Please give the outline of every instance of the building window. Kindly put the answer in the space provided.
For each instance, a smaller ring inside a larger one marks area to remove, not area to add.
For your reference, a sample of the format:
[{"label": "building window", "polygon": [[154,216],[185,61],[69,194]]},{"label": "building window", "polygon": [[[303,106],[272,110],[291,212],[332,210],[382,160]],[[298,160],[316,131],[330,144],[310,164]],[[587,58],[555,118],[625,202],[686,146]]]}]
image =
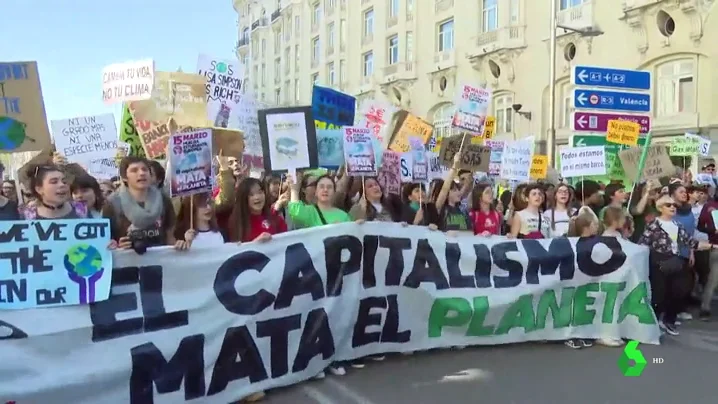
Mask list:
[{"label": "building window", "polygon": [[406,33],[406,62],[413,62],[413,32],[410,31]]},{"label": "building window", "polygon": [[313,5],[312,16],[312,26],[316,26],[320,23],[321,19],[321,9],[319,3],[317,3]]},{"label": "building window", "polygon": [[319,37],[317,37],[312,40],[312,62],[315,63],[319,61],[320,57],[320,48]]},{"label": "building window", "polygon": [[248,41],[249,39],[249,28],[244,28],[243,32],[242,33],[242,38],[244,41]]},{"label": "building window", "polygon": [[391,65],[398,63],[399,55],[399,46],[398,35],[393,35],[395,36],[390,37],[388,41],[388,64]]},{"label": "building window", "polygon": [[333,49],[334,47],[334,38],[335,32],[334,34],[335,28],[334,30],[335,26],[334,23],[330,23],[327,28],[328,32],[327,39],[327,45],[329,49]]},{"label": "building window", "polygon": [[483,32],[487,32],[494,31],[498,28],[497,7],[497,0],[483,0],[483,24],[482,28]]},{"label": "building window", "polygon": [[561,105],[560,128],[571,128],[572,124],[571,119],[571,115],[573,111],[573,87],[569,84],[564,84],[561,88]]},{"label": "building window", "polygon": [[678,60],[659,65],[657,69],[656,115],[661,117],[674,115],[682,113],[695,113],[694,61],[692,60]]},{"label": "building window", "polygon": [[261,84],[264,85],[266,84],[266,65],[263,63],[261,66]]},{"label": "building window", "polygon": [[275,32],[274,44],[274,48],[275,54],[279,53],[278,50],[280,49],[281,45],[281,40],[282,36],[281,31],[276,31],[278,32]]},{"label": "building window", "polygon": [[312,73],[311,80],[312,85],[320,83],[319,82],[319,74],[317,73],[313,74]]},{"label": "building window", "polygon": [[258,55],[259,53],[259,42],[255,40],[253,41],[252,42],[252,54],[254,55]]},{"label": "building window", "polygon": [[364,18],[363,35],[364,37],[368,37],[373,35],[374,21],[374,13],[373,9],[368,9],[364,14]]},{"label": "building window", "polygon": [[333,9],[335,8],[336,0],[326,0],[326,8],[329,9]]},{"label": "building window", "polygon": [[513,125],[513,111],[512,107],[513,103],[513,95],[506,95],[494,96],[494,115],[496,119],[496,132],[501,134],[506,133],[511,133]]},{"label": "building window", "polygon": [[281,89],[276,89],[275,92],[275,105],[280,105],[281,103]]},{"label": "building window", "polygon": [[373,52],[368,52],[363,55],[363,77],[368,77],[373,75],[374,66],[373,61]]},{"label": "building window", "polygon": [[510,20],[509,24],[512,25],[517,25],[519,24],[520,16],[520,0],[510,0],[510,4],[509,5],[510,9],[509,12],[510,16]]},{"label": "building window", "polygon": [[286,82],[285,80],[284,91],[284,100],[282,100],[288,104],[291,102],[290,94],[291,88],[291,83],[288,79]]},{"label": "building window", "polygon": [[286,65],[285,71],[288,72],[290,68],[291,60],[291,48],[287,47],[289,48],[285,48],[284,54],[285,62],[285,67]]},{"label": "building window", "polygon": [[335,70],[334,63],[332,62],[327,65],[328,84],[331,86],[335,84]]},{"label": "building window", "polygon": [[445,137],[447,138],[451,136],[453,132],[451,132],[453,116],[455,112],[455,107],[453,103],[448,103],[439,107],[433,114],[432,118],[434,129],[432,136],[437,141]]},{"label": "building window", "polygon": [[579,6],[584,3],[590,1],[588,0],[561,0],[560,3],[560,9],[563,10],[570,9],[568,8]]},{"label": "building window", "polygon": [[300,16],[296,15],[294,19],[294,25],[295,35],[300,35],[300,27],[301,29],[300,22]]},{"label": "building window", "polygon": [[295,101],[298,102],[299,102],[300,98],[300,94],[299,81],[300,80],[296,79],[294,81],[294,93]]},{"label": "building window", "polygon": [[339,76],[340,84],[346,82],[346,61],[344,60],[340,60],[339,69]]},{"label": "building window", "polygon": [[414,1],[412,0],[406,0],[406,4],[407,12],[408,14],[412,14],[414,10]]},{"label": "building window", "polygon": [[266,43],[266,39],[262,39],[261,42],[261,55],[263,58],[266,54],[266,47],[267,49]]},{"label": "building window", "polygon": [[342,46],[345,44],[346,36],[346,19],[341,19],[340,22],[340,27],[339,38],[340,46]]},{"label": "building window", "polygon": [[274,62],[274,69],[275,81],[278,81],[281,77],[281,71],[280,73],[281,65],[281,59],[277,58]]},{"label": "building window", "polygon": [[249,57],[248,55],[244,55],[242,59],[242,63],[245,67],[249,65]]},{"label": "building window", "polygon": [[441,52],[452,50],[454,46],[454,24],[453,19],[448,21],[444,22],[439,25],[438,36],[438,51]]},{"label": "building window", "polygon": [[398,17],[399,11],[399,0],[390,0],[389,5],[389,16],[393,18]]}]

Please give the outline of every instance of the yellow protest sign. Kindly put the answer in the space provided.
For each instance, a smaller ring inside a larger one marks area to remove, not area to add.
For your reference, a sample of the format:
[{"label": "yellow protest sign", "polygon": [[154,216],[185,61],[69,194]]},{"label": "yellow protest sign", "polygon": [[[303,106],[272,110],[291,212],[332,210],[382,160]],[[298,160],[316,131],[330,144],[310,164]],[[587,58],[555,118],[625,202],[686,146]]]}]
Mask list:
[{"label": "yellow protest sign", "polygon": [[635,146],[637,145],[640,132],[640,124],[635,122],[620,120],[609,120],[607,128],[606,137],[607,142],[629,146]]},{"label": "yellow protest sign", "polygon": [[483,137],[479,135],[475,136],[471,136],[471,139],[470,144],[475,145],[483,145]]},{"label": "yellow protest sign", "polygon": [[548,169],[548,155],[533,155],[530,170],[530,177],[534,179],[544,179],[547,177]]},{"label": "yellow protest sign", "polygon": [[485,120],[484,126],[484,130],[482,136],[483,139],[487,140],[491,140],[493,137],[495,133],[495,127],[496,121],[495,117],[491,116],[487,116]]},{"label": "yellow protest sign", "polygon": [[389,144],[389,149],[396,152],[407,152],[411,150],[409,139],[412,137],[417,137],[421,139],[423,144],[426,144],[432,136],[433,128],[431,125],[420,118],[406,111],[401,111],[395,131]]}]

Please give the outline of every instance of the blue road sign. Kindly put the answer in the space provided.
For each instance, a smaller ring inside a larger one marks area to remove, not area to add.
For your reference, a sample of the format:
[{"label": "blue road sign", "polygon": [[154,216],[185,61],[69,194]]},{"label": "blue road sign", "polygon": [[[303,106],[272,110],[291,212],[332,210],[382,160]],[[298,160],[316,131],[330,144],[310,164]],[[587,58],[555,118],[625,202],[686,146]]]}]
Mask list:
[{"label": "blue road sign", "polygon": [[572,83],[578,86],[601,87],[635,90],[650,90],[652,82],[650,71],[627,70],[589,66],[574,66],[572,73]]},{"label": "blue road sign", "polygon": [[643,93],[635,93],[615,91],[608,91],[585,89],[575,89],[573,94],[574,106],[577,109],[589,109],[633,112],[650,112],[650,95]]}]

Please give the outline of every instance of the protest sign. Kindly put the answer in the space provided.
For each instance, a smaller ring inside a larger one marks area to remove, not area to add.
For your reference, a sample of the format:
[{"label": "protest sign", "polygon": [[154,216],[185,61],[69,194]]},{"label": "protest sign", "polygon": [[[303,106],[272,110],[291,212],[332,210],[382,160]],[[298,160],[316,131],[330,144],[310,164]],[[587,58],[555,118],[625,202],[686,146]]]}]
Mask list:
[{"label": "protest sign", "polygon": [[585,176],[602,175],[606,175],[606,167],[605,146],[590,146],[588,147],[562,147],[560,150],[560,157],[561,175],[565,178],[581,177]]},{"label": "protest sign", "polygon": [[375,157],[373,138],[374,139],[371,129],[365,128],[350,127],[343,127],[344,136],[343,145],[345,166],[347,175],[354,176],[376,175],[377,171],[377,163]]},{"label": "protest sign", "polygon": [[95,116],[81,117],[51,121],[51,124],[56,150],[70,161],[80,163],[88,163],[94,160],[115,157],[117,149],[117,131],[113,114],[109,113]]},{"label": "protest sign", "polygon": [[382,162],[378,174],[377,179],[384,192],[396,195],[401,195],[400,157],[401,157],[399,153],[388,150],[383,150]]},{"label": "protest sign", "polygon": [[531,156],[533,155],[534,143],[532,139],[517,141],[505,142],[501,162],[500,177],[504,179],[519,181],[528,181],[530,177]]},{"label": "protest sign", "polygon": [[260,127],[260,134],[262,139],[263,157],[265,172],[304,168],[316,168],[318,164],[316,129],[312,118],[311,107],[305,105],[304,107],[272,108],[258,111],[258,119]]},{"label": "protest sign", "polygon": [[197,74],[190,74],[178,72],[156,72],[154,86],[151,99],[133,102],[133,116],[135,120],[139,119],[158,122],[166,122],[172,117],[180,126],[203,127],[211,126],[207,118],[206,78]]},{"label": "protest sign", "polygon": [[641,125],[636,122],[620,120],[609,120],[608,123],[606,135],[606,140],[609,142],[629,146],[634,146],[637,144],[641,129]]},{"label": "protest sign", "polygon": [[[491,150],[487,147],[470,143],[471,134],[464,134],[443,139],[440,151],[440,158],[442,165],[453,168],[455,155],[461,150],[461,156],[458,168],[468,170],[473,172],[478,171],[489,172],[489,163]],[[463,149],[462,146],[462,139],[463,141]]]},{"label": "protest sign", "polygon": [[155,72],[154,61],[150,59],[109,65],[104,68],[102,72],[102,81],[103,100],[106,105],[123,102],[146,100],[150,99],[154,88],[155,78]]},{"label": "protest sign", "polygon": [[200,53],[198,57],[197,70],[199,75],[205,77],[206,82],[205,89],[207,105],[207,120],[214,123],[214,127],[225,128],[233,128],[237,129],[239,124],[238,120],[239,109],[238,107],[242,97],[243,85],[245,77],[245,66],[238,61],[220,60]]},{"label": "protest sign", "polygon": [[382,146],[382,149],[387,149],[389,134],[387,133],[397,108],[392,105],[392,104],[371,99],[366,99],[361,104],[358,112],[355,116],[355,126],[373,129],[372,132]]},{"label": "protest sign", "polygon": [[406,111],[400,111],[397,123],[393,134],[389,143],[389,149],[398,152],[406,152],[411,149],[409,141],[410,137],[419,137],[425,145],[432,135],[433,127],[422,119]]},{"label": "protest sign", "polygon": [[455,111],[452,122],[452,126],[461,129],[478,134],[482,134],[482,128],[487,115],[487,110],[491,100],[491,91],[484,88],[467,85],[461,85],[458,90],[455,102]]},{"label": "protest sign", "polygon": [[94,303],[109,298],[113,258],[107,247],[110,242],[110,228],[108,219],[69,219],[71,220],[13,221],[0,221],[0,310],[33,308]]},{"label": "protest sign", "polygon": [[21,403],[119,403],[138,404],[195,402],[232,403],[254,392],[294,384],[313,377],[331,363],[379,354],[473,345],[491,345],[575,338],[624,338],[657,345],[661,336],[650,302],[648,248],[612,237],[562,238],[539,240],[507,240],[495,237],[450,238],[419,226],[402,227],[399,223],[366,222],[325,226],[275,236],[271,243],[226,244],[179,253],[167,248],[151,249],[144,255],[120,251],[116,255],[111,299],[91,305],[34,311],[31,316],[15,311],[4,313],[3,321],[17,330],[16,339],[0,345],[3,396]]},{"label": "protest sign", "polygon": [[46,150],[50,148],[51,142],[40,83],[37,62],[12,62],[10,63],[0,63],[0,153],[13,153]]},{"label": "protest sign", "polygon": [[352,96],[326,87],[322,87],[315,84],[312,91],[312,115],[315,121],[315,125],[317,129],[330,129],[353,125],[355,119],[356,99]]},{"label": "protest sign", "polygon": [[428,180],[430,181],[436,179],[443,179],[448,171],[446,167],[441,164],[441,159],[439,154],[434,152],[427,151],[426,154],[428,162],[429,167]]},{"label": "protest sign", "polygon": [[243,156],[243,163],[249,167],[255,169],[264,169],[262,146],[262,142],[261,138],[257,113],[259,106],[256,100],[250,95],[245,94],[241,99],[239,106],[236,108],[239,110],[238,117],[238,128],[243,131],[244,136],[245,150]]},{"label": "protest sign", "polygon": [[176,133],[171,136],[172,144],[169,161],[171,168],[169,172],[171,178],[170,193],[171,197],[184,196],[212,191],[212,163],[213,159],[212,148],[212,129],[201,129],[184,133]]},{"label": "protest sign", "polygon": [[694,134],[686,133],[684,137],[696,140],[699,143],[698,152],[702,156],[710,156],[711,140]]},{"label": "protest sign", "polygon": [[530,170],[530,177],[533,179],[544,179],[547,177],[548,169],[548,156],[544,155],[533,155]]},{"label": "protest sign", "polygon": [[344,163],[344,133],[343,129],[316,129],[317,135],[317,148],[320,167],[336,170]]},{"label": "protest sign", "polygon": [[[139,134],[146,158],[157,160],[165,159],[166,155],[167,147],[172,129],[169,120],[164,122],[158,122],[139,119],[136,115],[137,102],[131,102],[127,104],[132,120],[134,127]],[[177,132],[184,132],[193,130],[191,127],[183,126],[174,130]]]},{"label": "protest sign", "polygon": [[[665,176],[672,176],[676,174],[676,170],[671,161],[668,154],[668,149],[667,145],[655,144],[649,146],[643,172],[640,177],[640,180],[645,180],[658,179]],[[621,161],[627,177],[634,182],[639,180],[638,175],[638,166],[642,152],[642,148],[635,147],[618,152]]]},{"label": "protest sign", "polygon": [[410,152],[412,155],[412,180],[415,182],[425,182],[429,180],[429,162],[427,158],[426,152],[422,150],[414,150]]},{"label": "protest sign", "polygon": [[108,180],[119,175],[119,168],[117,162],[114,158],[108,158],[104,159],[100,159],[91,161],[88,167],[88,174],[89,174],[99,180]]},{"label": "protest sign", "polygon": [[487,116],[484,125],[484,130],[482,136],[484,140],[489,140],[493,139],[495,132],[496,120],[494,116]]},{"label": "protest sign", "polygon": [[401,183],[413,183],[413,152],[404,152],[400,154],[400,179]]},{"label": "protest sign", "polygon": [[484,142],[484,147],[489,147],[491,151],[490,155],[489,164],[489,170],[488,172],[489,176],[499,176],[501,168],[501,164],[505,142],[503,141],[492,140],[487,138]]},{"label": "protest sign", "polygon": [[142,157],[145,157],[145,151],[138,131],[134,123],[129,107],[128,103],[124,103],[122,109],[123,112],[120,124],[119,140],[128,144],[130,148],[127,155]]},{"label": "protest sign", "polygon": [[[629,182],[626,176],[620,160],[618,156],[619,151],[629,148],[628,146],[612,143],[607,141],[605,135],[588,134],[572,135],[568,144],[574,147],[604,146],[606,159],[606,174],[602,176],[593,176],[585,179],[590,179],[601,182],[608,183],[612,180],[621,181],[625,184]],[[638,146],[641,147],[646,144],[646,137],[638,137]]]},{"label": "protest sign", "polygon": [[674,137],[670,143],[669,156],[694,156],[698,154],[701,144],[699,140],[694,138],[688,137]]}]

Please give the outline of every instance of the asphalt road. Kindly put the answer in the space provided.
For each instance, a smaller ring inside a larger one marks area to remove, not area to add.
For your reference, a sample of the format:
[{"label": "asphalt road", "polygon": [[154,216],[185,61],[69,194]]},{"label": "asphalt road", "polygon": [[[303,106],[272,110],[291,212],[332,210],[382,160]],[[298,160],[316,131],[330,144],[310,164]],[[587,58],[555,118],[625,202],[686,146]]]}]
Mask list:
[{"label": "asphalt road", "polygon": [[[718,321],[706,323],[693,320],[680,327],[681,335],[675,337],[665,336],[661,346],[640,345],[648,364],[641,377],[623,377],[616,365],[622,349],[597,346],[580,350],[572,350],[560,344],[538,343],[468,348],[458,351],[448,350],[415,354],[410,356],[394,355],[381,362],[368,362],[364,369],[348,370],[348,374],[342,377],[328,375],[325,380],[311,381],[269,392],[263,404],[456,404],[470,403],[513,404],[627,404],[718,403],[716,376],[718,372]],[[663,358],[663,364],[653,364],[653,358]]]}]

